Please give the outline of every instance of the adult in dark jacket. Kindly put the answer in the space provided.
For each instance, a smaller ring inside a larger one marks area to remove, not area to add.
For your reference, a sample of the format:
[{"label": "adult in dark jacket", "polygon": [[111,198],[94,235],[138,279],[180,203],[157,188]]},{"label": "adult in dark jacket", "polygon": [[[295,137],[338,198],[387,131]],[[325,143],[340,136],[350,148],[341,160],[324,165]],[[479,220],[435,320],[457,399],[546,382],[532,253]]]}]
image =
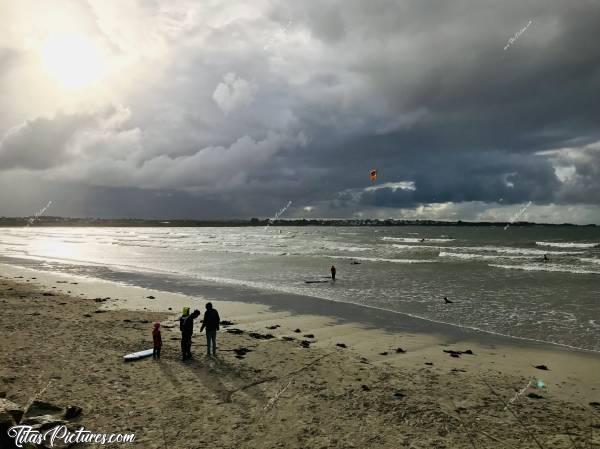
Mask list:
[{"label": "adult in dark jacket", "polygon": [[207,349],[207,355],[211,356],[211,346],[212,348],[212,354],[216,356],[216,334],[219,329],[220,322],[220,318],[217,310],[213,308],[212,303],[206,303],[206,310],[204,315],[203,322],[200,332],[202,332],[206,327]]},{"label": "adult in dark jacket", "polygon": [[181,347],[182,355],[185,354],[184,346],[183,331],[183,324],[186,318],[189,316],[190,312],[190,308],[188,307],[183,307],[183,312],[179,319],[179,323],[180,331],[182,332]]},{"label": "adult in dark jacket", "polygon": [[182,360],[186,360],[192,357],[191,351],[191,347],[193,331],[193,322],[200,314],[200,310],[194,310],[194,312],[185,318],[181,326],[182,336]]}]

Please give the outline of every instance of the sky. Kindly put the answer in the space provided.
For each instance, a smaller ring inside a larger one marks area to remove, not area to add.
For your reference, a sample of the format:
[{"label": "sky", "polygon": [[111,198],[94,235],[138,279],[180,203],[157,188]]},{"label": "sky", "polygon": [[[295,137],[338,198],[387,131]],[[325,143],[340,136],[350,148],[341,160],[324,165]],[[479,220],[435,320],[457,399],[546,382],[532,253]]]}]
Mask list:
[{"label": "sky", "polygon": [[[298,2],[270,0],[86,0],[0,1],[0,216],[30,216],[52,201],[46,215],[89,217],[186,218],[206,219],[271,217],[292,201],[280,218],[388,218],[503,221],[514,219],[543,222],[600,223],[600,0],[309,0]],[[379,173],[375,183],[368,178],[372,168]]]}]

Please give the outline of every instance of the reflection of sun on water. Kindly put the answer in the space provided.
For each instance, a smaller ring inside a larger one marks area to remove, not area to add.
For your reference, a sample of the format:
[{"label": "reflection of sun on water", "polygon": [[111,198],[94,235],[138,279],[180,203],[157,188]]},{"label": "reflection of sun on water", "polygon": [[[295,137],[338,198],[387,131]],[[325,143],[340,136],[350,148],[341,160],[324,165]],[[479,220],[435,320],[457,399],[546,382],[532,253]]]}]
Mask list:
[{"label": "reflection of sun on water", "polygon": [[67,243],[52,237],[49,237],[33,242],[33,247],[31,253],[32,254],[40,255],[46,257],[60,259],[77,259],[82,257],[82,252],[78,245]]},{"label": "reflection of sun on water", "polygon": [[47,38],[44,42],[41,49],[43,66],[48,75],[66,87],[72,89],[87,87],[100,79],[107,72],[107,59],[94,42],[82,35],[55,35]]}]

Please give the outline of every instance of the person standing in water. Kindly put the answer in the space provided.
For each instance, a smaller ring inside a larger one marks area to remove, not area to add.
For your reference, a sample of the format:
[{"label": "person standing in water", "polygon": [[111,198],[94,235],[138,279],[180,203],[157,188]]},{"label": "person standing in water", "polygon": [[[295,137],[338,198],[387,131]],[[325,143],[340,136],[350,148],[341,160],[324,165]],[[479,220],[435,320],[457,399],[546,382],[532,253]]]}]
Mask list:
[{"label": "person standing in water", "polygon": [[335,282],[336,270],[335,266],[333,265],[332,265],[330,270],[331,272],[331,277],[333,282]]},{"label": "person standing in water", "polygon": [[212,356],[216,355],[216,334],[219,329],[220,322],[220,318],[217,310],[213,308],[212,303],[206,303],[206,310],[204,316],[202,325],[200,331],[201,333],[206,327],[207,351],[207,355],[210,356],[211,354],[211,346],[212,348]]}]

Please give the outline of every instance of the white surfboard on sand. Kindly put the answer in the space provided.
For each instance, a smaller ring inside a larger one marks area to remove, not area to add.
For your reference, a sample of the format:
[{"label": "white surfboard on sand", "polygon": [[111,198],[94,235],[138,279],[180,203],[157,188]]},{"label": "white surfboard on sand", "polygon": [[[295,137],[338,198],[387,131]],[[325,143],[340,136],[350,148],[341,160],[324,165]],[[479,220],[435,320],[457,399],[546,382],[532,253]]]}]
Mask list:
[{"label": "white surfboard on sand", "polygon": [[152,356],[153,352],[153,349],[147,349],[149,350],[145,350],[125,355],[123,358],[125,362],[129,361],[138,360],[147,357]]}]

